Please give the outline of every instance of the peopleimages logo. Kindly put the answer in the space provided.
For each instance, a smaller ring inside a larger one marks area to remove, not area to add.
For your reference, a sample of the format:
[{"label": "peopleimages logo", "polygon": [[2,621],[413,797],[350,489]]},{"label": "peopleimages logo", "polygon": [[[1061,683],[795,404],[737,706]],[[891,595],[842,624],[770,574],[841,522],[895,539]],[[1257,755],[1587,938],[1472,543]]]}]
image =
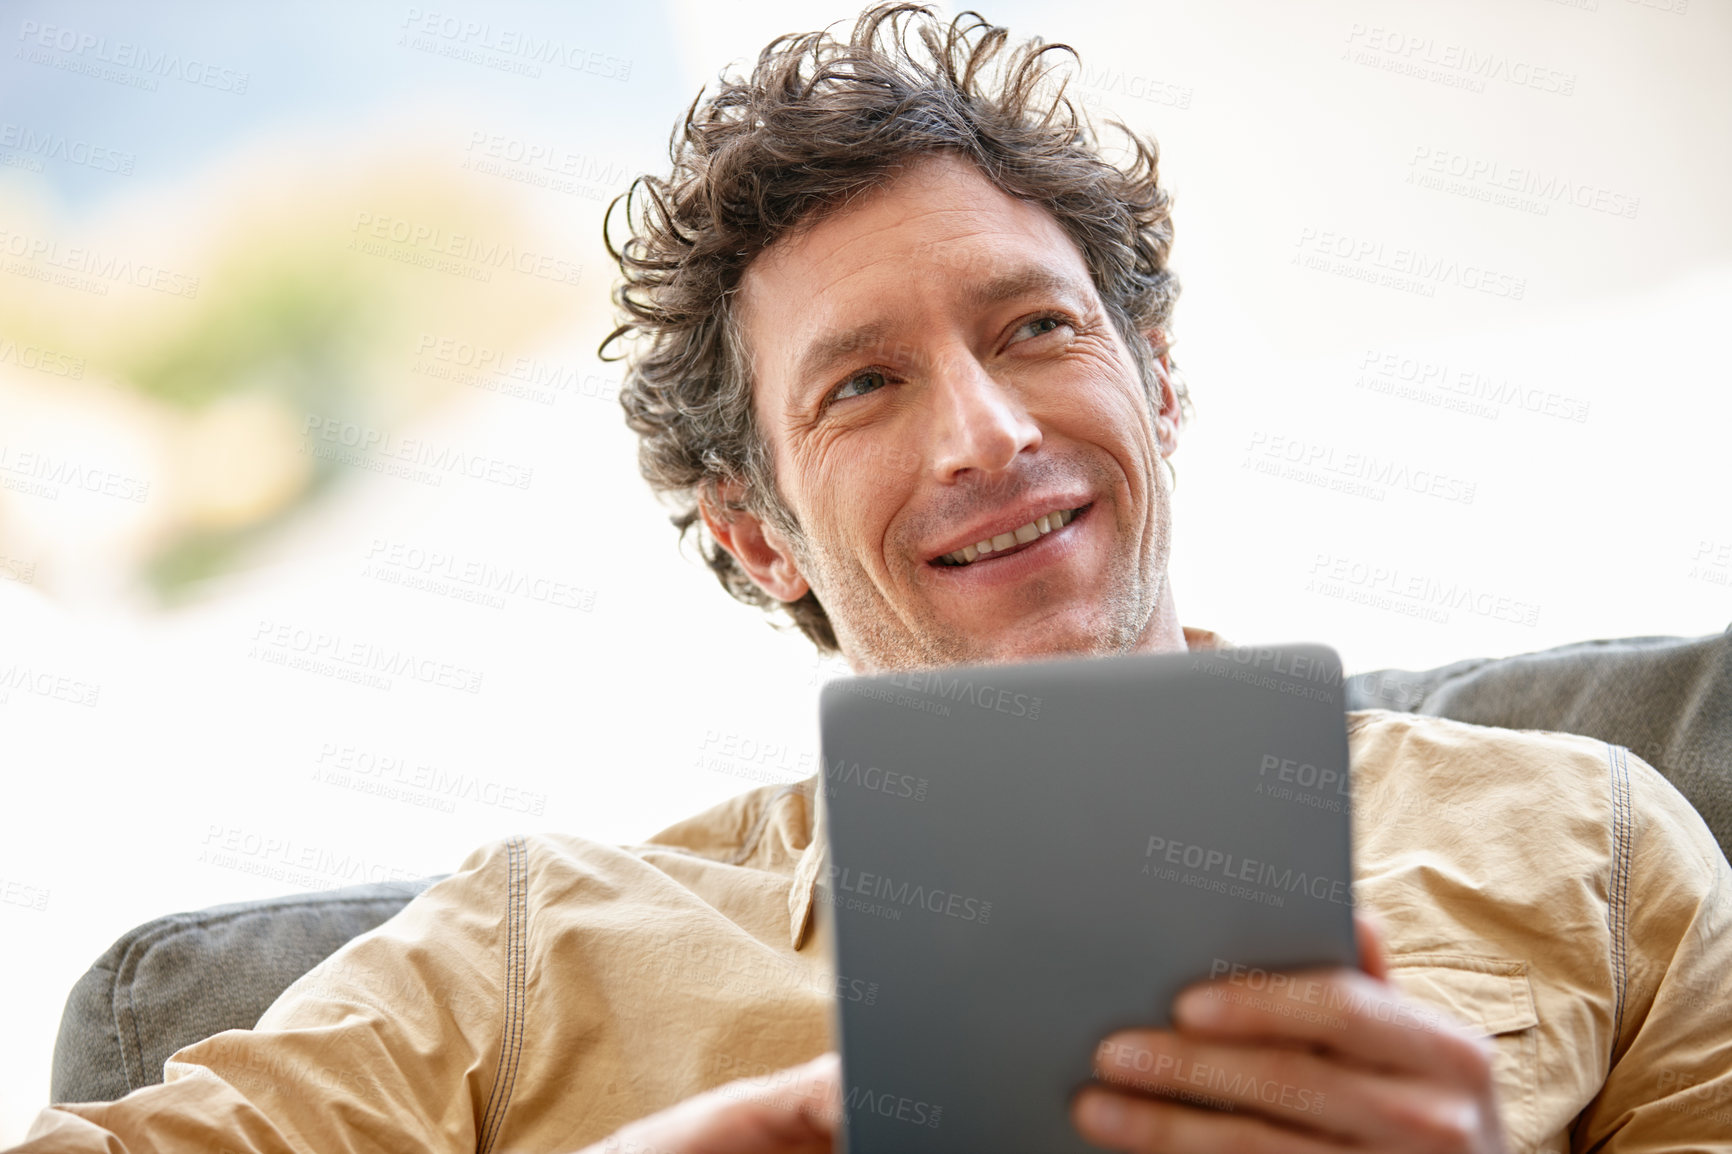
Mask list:
[{"label": "peopleimages logo", "polygon": [[[1181,880],[1198,888],[1209,889],[1265,904],[1281,904],[1282,900],[1276,891],[1306,895],[1314,899],[1345,905],[1353,905],[1350,885],[1344,881],[1226,852],[1157,835],[1148,837],[1142,873],[1168,880]],[[1260,888],[1242,894],[1230,892],[1245,886],[1232,886],[1236,881]],[[1175,870],[1180,867],[1197,873],[1181,877]],[[1212,874],[1219,884],[1202,884],[1211,881]]]},{"label": "peopleimages logo", "polygon": [[878,1116],[936,1129],[941,1123],[942,1107],[905,1096],[875,1092],[865,1087],[853,1086],[848,1089],[846,1104],[850,1110],[865,1109]]},{"label": "peopleimages logo", "polygon": [[56,501],[64,488],[141,503],[149,497],[150,481],[85,464],[68,458],[58,458],[46,452],[30,449],[20,451],[7,444],[0,444],[0,487]]},{"label": "peopleimages logo", "polygon": [[[1160,1092],[1167,1096],[1216,1109],[1230,1110],[1249,1097],[1270,1105],[1278,1104],[1289,1110],[1321,1115],[1324,1111],[1325,1097],[1322,1092],[1269,1078],[1259,1078],[1241,1069],[1190,1061],[1172,1054],[1156,1054],[1142,1045],[1107,1042],[1101,1049],[1101,1062],[1151,1076],[1136,1080],[1139,1089]],[[1186,1086],[1198,1086],[1216,1092],[1213,1096],[1186,1091]]]},{"label": "peopleimages logo", "polygon": [[927,887],[906,881],[898,882],[886,875],[831,865],[829,869],[829,887],[836,895],[838,905],[843,901],[841,894],[859,895],[896,906],[924,909],[933,913],[985,924],[989,921],[992,903],[941,889]]},{"label": "peopleimages logo", "polygon": [[1259,777],[1267,778],[1273,770],[1275,778],[1282,783],[1295,784],[1307,789],[1315,788],[1326,791],[1330,789],[1344,796],[1348,793],[1348,777],[1342,771],[1332,767],[1320,768],[1310,763],[1304,763],[1272,754],[1264,754],[1261,759],[1259,767]]},{"label": "peopleimages logo", "polygon": [[[1420,291],[1420,295],[1435,295],[1435,285],[1443,284],[1515,301],[1525,298],[1526,278],[1406,247],[1386,244],[1384,240],[1302,226],[1292,263],[1324,271],[1333,271],[1349,277]],[[1340,267],[1327,264],[1328,258],[1335,258]]]},{"label": "peopleimages logo", "polygon": [[416,438],[410,438],[331,417],[310,413],[305,420],[303,453],[325,460],[381,472],[391,472],[409,479],[441,484],[444,475],[453,474],[519,489],[528,489],[533,479],[534,467],[468,452],[456,447]]},{"label": "peopleimages logo", "polygon": [[121,175],[132,175],[136,162],[135,154],[93,143],[86,139],[57,134],[49,130],[39,130],[10,121],[0,122],[0,147],[13,150],[36,159],[49,159]]},{"label": "peopleimages logo", "polygon": [[[1315,658],[1307,658],[1302,655],[1284,655],[1265,650],[1232,649],[1223,651],[1218,655],[1194,656],[1191,661],[1191,670],[1249,685],[1307,699],[1333,702],[1339,700],[1342,683],[1338,671]],[[1271,666],[1274,675],[1259,671],[1266,664]],[[1324,684],[1302,684],[1300,678]]]},{"label": "peopleimages logo", "polygon": [[1209,989],[1208,996],[1231,1004],[1246,1005],[1281,1016],[1338,1029],[1346,1028],[1350,1017],[1370,1016],[1379,1022],[1434,1032],[1444,1028],[1444,1016],[1420,1004],[1374,996],[1361,989],[1327,978],[1321,979],[1279,970],[1273,971],[1218,957],[1211,961],[1209,979],[1217,984]]},{"label": "peopleimages logo", "polygon": [[[44,236],[0,229],[0,255],[20,259],[6,266],[6,271],[39,279],[58,279],[68,287],[107,296],[109,285],[123,283],[173,296],[196,300],[200,285],[199,278],[158,265],[139,261],[115,252],[79,245],[62,245],[59,240]],[[57,278],[48,270],[60,270]]]},{"label": "peopleimages logo", "polygon": [[1015,692],[995,685],[988,681],[976,681],[972,677],[940,670],[900,671],[884,675],[883,680],[894,686],[944,701],[965,702],[978,708],[1031,720],[1038,719],[1042,702],[1041,696]]},{"label": "peopleimages logo", "polygon": [[[556,256],[468,234],[450,232],[442,227],[368,211],[357,211],[348,247],[352,250],[442,269],[484,281],[491,281],[491,269],[505,269],[557,283],[576,285],[581,283],[582,265]],[[434,258],[451,258],[443,263]]]},{"label": "peopleimages logo", "polygon": [[272,664],[323,674],[389,691],[392,677],[405,676],[422,683],[479,695],[484,673],[426,657],[415,653],[319,630],[260,618],[248,655]]},{"label": "peopleimages logo", "polygon": [[609,80],[630,81],[633,60],[605,54],[585,46],[538,34],[530,30],[471,20],[411,5],[400,25],[404,31],[398,43],[423,51],[437,50],[439,54],[495,66],[511,64],[507,70],[538,78],[542,74],[539,65],[547,64]]},{"label": "peopleimages logo", "polygon": [[35,63],[42,63],[107,79],[116,79],[112,68],[102,68],[103,64],[146,74],[127,78],[132,86],[156,90],[158,78],[179,79],[189,84],[240,95],[246,93],[251,78],[248,72],[205,61],[170,50],[154,50],[150,47],[72,28],[25,19],[20,22],[17,39],[26,47],[15,54],[22,58],[31,48],[56,51],[64,55],[57,59],[44,52],[31,52],[29,58]]},{"label": "peopleimages logo", "polygon": [[0,668],[0,704],[7,703],[13,690],[65,702],[69,704],[94,707],[98,702],[101,686],[66,675],[40,670],[24,664],[15,663]]},{"label": "peopleimages logo", "polygon": [[871,792],[880,792],[890,796],[922,801],[926,798],[929,783],[928,779],[843,759],[836,759],[824,763],[825,776],[830,782],[840,785],[852,784]]}]

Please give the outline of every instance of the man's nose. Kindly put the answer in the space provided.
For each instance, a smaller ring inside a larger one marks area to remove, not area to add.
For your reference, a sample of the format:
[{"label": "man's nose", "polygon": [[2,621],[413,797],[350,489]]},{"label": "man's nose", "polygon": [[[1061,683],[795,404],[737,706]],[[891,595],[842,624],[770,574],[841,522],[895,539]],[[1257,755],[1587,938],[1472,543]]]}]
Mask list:
[{"label": "man's nose", "polygon": [[929,392],[932,408],[929,417],[933,449],[931,457],[940,482],[950,482],[970,468],[990,475],[1011,467],[1020,452],[1040,446],[1041,431],[1028,412],[1017,390],[994,378],[974,355],[969,353],[946,358],[936,366]]}]

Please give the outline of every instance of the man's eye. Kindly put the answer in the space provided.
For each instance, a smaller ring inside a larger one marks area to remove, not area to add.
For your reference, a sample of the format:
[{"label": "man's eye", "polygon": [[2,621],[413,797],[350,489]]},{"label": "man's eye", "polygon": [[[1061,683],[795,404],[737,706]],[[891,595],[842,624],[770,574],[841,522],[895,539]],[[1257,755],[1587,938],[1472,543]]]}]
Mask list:
[{"label": "man's eye", "polygon": [[887,383],[883,372],[876,370],[869,370],[857,374],[842,383],[833,395],[832,400],[838,400],[871,392]]},{"label": "man's eye", "polygon": [[1015,332],[1019,335],[1027,332],[1031,337],[1037,337],[1069,324],[1066,318],[1056,315],[1051,315],[1035,318],[1021,325]]}]

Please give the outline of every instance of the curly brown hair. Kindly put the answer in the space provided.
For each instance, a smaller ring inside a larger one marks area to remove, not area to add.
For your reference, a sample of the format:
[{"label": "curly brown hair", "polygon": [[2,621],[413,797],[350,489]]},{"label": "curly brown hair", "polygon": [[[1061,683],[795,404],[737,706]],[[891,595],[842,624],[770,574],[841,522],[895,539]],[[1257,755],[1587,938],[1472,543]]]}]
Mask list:
[{"label": "curly brown hair", "polygon": [[[772,457],[754,420],[753,387],[733,296],[750,261],[778,240],[810,226],[855,195],[881,186],[918,155],[944,150],[968,158],[1004,193],[1045,207],[1080,249],[1109,316],[1134,354],[1151,398],[1159,385],[1151,361],[1166,352],[1168,323],[1180,286],[1166,264],[1173,238],[1169,193],[1158,184],[1158,145],[1109,117],[1128,143],[1128,162],[1119,167],[1102,158],[1091,124],[1065,94],[1068,76],[1052,87],[1053,52],[1078,56],[1068,45],[1030,40],[1007,53],[1009,32],[969,10],[943,25],[930,6],[890,2],[864,10],[845,44],[822,32],[781,35],[763,49],[749,77],[721,74],[717,92],[706,100],[702,88],[670,139],[671,176],[642,175],[607,207],[603,238],[623,274],[612,296],[625,318],[600,345],[603,360],[614,341],[635,336],[620,397],[628,426],[639,435],[639,470],[659,496],[672,504],[680,538],[697,525],[700,554],[731,596],[768,610],[782,609],[823,654],[838,650],[832,623],[813,592],[786,604],[761,590],[701,524],[700,506],[719,516],[748,511],[800,545],[804,534],[776,488]],[[615,207],[622,207],[630,237],[616,249],[608,232]],[[1175,377],[1182,419],[1190,404],[1182,379]],[[918,30],[919,46],[909,45],[909,25]],[[743,496],[723,500],[724,483]]]}]

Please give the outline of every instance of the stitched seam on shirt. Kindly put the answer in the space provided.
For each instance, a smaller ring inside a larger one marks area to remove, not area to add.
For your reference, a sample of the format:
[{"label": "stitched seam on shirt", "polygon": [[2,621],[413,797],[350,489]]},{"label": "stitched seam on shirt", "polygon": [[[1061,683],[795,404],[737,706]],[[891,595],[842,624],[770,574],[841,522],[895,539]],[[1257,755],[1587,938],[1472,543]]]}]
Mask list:
[{"label": "stitched seam on shirt", "polygon": [[508,869],[506,902],[507,940],[505,953],[504,1014],[500,1056],[493,1087],[483,1119],[479,1154],[488,1154],[497,1138],[514,1085],[521,1046],[523,969],[521,952],[526,911],[520,908],[525,894],[524,843],[521,837],[510,839],[507,848]]},{"label": "stitched seam on shirt", "polygon": [[755,851],[772,818],[776,805],[789,794],[803,791],[798,783],[792,783],[783,787],[775,794],[765,801],[754,824],[741,845],[727,861],[727,864],[738,865],[747,860]]},{"label": "stitched seam on shirt", "polygon": [[1628,770],[1622,747],[1608,745],[1612,792],[1612,822],[1613,860],[1610,878],[1607,913],[1614,987],[1614,1019],[1608,1054],[1608,1074],[1612,1066],[1621,1035],[1625,1004],[1627,969],[1627,903],[1631,832]]},{"label": "stitched seam on shirt", "polygon": [[506,941],[504,987],[504,1021],[499,1062],[480,1128],[478,1154],[488,1154],[497,1139],[517,1076],[523,1030],[523,1007],[525,976],[527,905],[526,847],[522,837],[512,837],[507,844]]}]

